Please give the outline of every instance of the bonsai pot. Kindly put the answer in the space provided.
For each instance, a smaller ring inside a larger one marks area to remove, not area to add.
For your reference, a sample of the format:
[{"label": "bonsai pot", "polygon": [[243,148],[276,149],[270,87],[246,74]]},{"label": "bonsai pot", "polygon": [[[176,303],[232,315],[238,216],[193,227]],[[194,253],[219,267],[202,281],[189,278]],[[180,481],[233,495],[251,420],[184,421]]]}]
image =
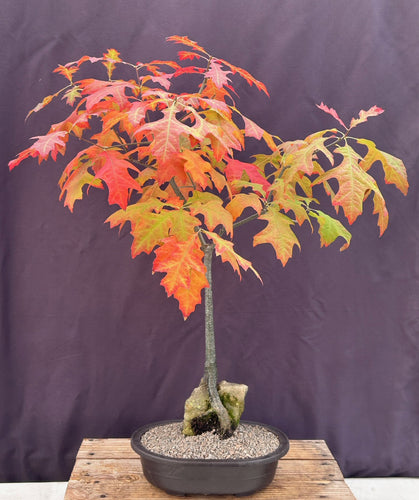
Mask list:
[{"label": "bonsai pot", "polygon": [[289,442],[287,436],[281,431],[273,427],[253,422],[241,422],[247,425],[257,425],[273,433],[279,440],[279,447],[270,454],[254,458],[234,459],[203,459],[175,458],[157,454],[147,449],[141,442],[142,436],[150,429],[163,425],[181,421],[164,421],[144,426],[135,431],[131,439],[131,447],[140,455],[144,475],[150,483],[170,494],[177,495],[199,494],[204,495],[224,495],[231,494],[241,496],[249,495],[269,485],[274,477],[279,459],[289,451]]}]

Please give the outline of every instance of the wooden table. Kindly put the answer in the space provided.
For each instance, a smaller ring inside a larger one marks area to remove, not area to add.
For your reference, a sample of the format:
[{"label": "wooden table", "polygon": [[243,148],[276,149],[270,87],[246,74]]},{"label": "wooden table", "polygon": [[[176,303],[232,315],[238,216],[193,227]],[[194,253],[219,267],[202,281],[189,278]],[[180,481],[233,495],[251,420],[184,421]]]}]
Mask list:
[{"label": "wooden table", "polygon": [[[85,439],[81,444],[65,495],[65,500],[86,500],[97,499],[120,500],[166,500],[175,498],[149,484],[143,475],[139,456],[130,448],[130,439]],[[338,500],[355,499],[345,482],[339,467],[324,441],[291,440],[289,453],[279,461],[275,477],[271,485],[251,496],[245,497],[250,500],[311,499],[331,499]],[[231,495],[211,497],[217,500],[237,499]],[[190,496],[191,500],[209,500],[209,496]]]}]

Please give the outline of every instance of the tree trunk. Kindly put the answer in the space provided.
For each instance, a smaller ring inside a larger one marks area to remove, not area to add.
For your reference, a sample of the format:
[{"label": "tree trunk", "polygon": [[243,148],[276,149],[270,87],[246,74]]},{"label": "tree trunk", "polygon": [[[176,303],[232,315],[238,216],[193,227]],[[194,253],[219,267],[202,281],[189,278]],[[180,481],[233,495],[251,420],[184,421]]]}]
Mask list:
[{"label": "tree trunk", "polygon": [[209,285],[205,290],[205,365],[204,382],[207,387],[212,408],[217,415],[219,423],[219,433],[221,438],[228,438],[233,434],[232,423],[227,411],[220,399],[217,387],[217,372],[214,325],[213,308],[212,283],[212,258],[214,251],[214,244],[206,244],[203,246],[204,256],[204,263],[206,267],[206,275]]}]

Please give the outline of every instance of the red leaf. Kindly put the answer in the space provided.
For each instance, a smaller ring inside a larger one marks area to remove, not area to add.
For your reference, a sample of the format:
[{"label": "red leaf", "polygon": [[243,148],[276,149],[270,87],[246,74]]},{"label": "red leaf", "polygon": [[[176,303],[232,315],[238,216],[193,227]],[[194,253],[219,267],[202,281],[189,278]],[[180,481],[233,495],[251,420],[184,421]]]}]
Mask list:
[{"label": "red leaf", "polygon": [[109,195],[108,200],[109,204],[116,204],[125,209],[127,206],[130,190],[140,190],[140,186],[129,173],[129,170],[137,170],[119,151],[110,149],[105,150],[95,146],[86,150],[88,155],[93,161],[93,167],[95,171],[96,177],[104,181],[108,187]]},{"label": "red leaf", "polygon": [[175,43],[183,44],[183,45],[191,47],[193,49],[208,55],[206,51],[199,45],[195,41],[191,40],[186,36],[178,36],[174,35],[166,38],[167,41],[171,41]]},{"label": "red leaf", "polygon": [[320,105],[316,105],[318,108],[334,117],[345,129],[347,129],[346,125],[344,123],[338,115],[335,109],[331,108],[330,108],[327,106],[322,102]]},{"label": "red leaf", "polygon": [[180,60],[184,60],[189,59],[193,60],[195,58],[199,59],[203,57],[203,56],[194,52],[188,51],[179,51],[178,54]]},{"label": "red leaf", "polygon": [[252,183],[259,184],[266,190],[270,189],[270,184],[262,174],[256,165],[250,163],[242,162],[238,160],[229,158],[225,171],[226,176],[229,181],[240,180],[245,173],[249,178]]},{"label": "red leaf", "polygon": [[68,133],[65,131],[58,131],[49,133],[43,136],[36,136],[31,139],[38,139],[33,145],[20,153],[16,159],[8,163],[10,171],[23,160],[29,157],[38,157],[39,163],[43,160],[47,159],[50,154],[55,161],[58,153],[64,154],[68,137]]}]

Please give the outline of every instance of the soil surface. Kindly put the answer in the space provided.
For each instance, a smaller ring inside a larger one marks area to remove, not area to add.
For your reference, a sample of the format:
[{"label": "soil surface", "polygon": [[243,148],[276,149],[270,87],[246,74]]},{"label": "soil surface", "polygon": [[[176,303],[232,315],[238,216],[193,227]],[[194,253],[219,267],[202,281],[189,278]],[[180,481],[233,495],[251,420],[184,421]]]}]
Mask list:
[{"label": "soil surface", "polygon": [[196,436],[184,436],[182,432],[182,423],[178,422],[154,427],[145,433],[141,439],[141,444],[149,450],[157,454],[175,458],[206,459],[240,459],[261,457],[275,451],[280,444],[277,436],[268,430],[258,425],[240,424],[232,437],[222,440],[213,432],[209,432]]}]

